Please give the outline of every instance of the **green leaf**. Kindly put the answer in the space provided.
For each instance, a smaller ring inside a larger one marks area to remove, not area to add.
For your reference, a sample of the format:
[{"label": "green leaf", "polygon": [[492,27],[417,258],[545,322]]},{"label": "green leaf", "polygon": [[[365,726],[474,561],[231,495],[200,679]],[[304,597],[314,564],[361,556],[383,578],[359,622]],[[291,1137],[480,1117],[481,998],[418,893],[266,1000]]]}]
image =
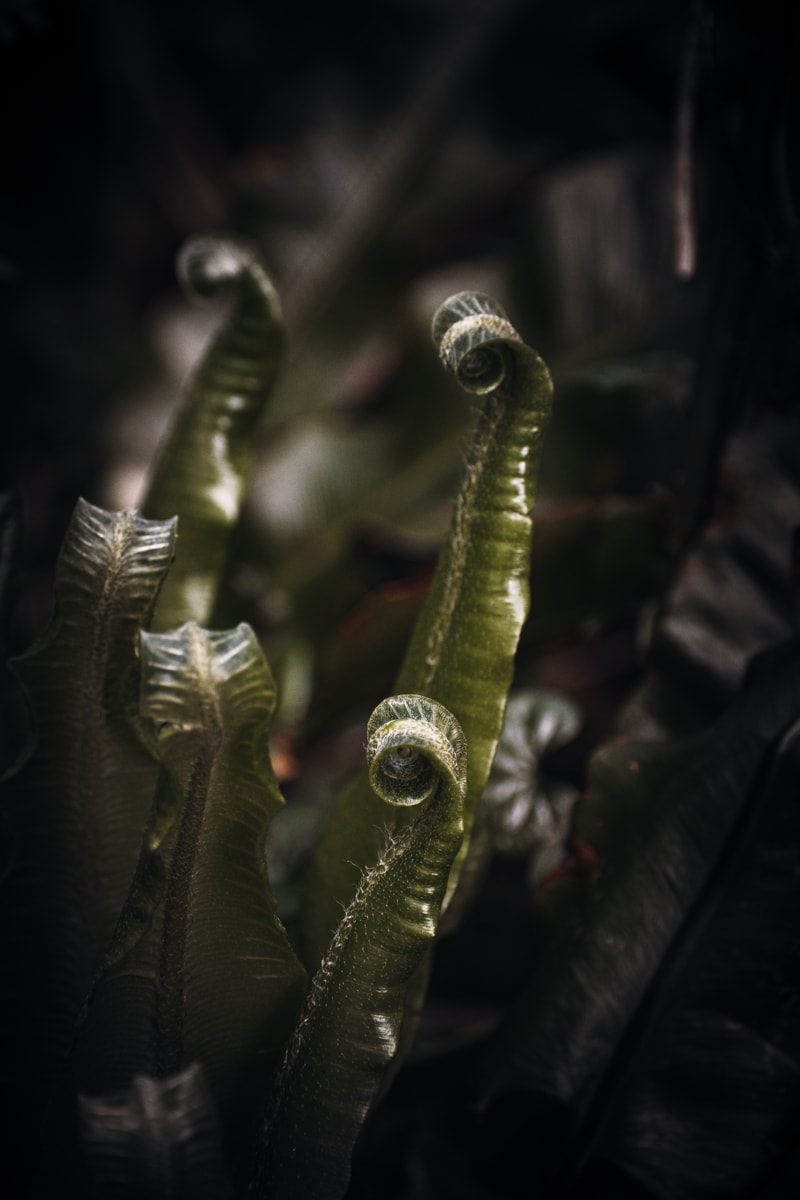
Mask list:
[{"label": "green leaf", "polygon": [[[464,810],[465,838],[449,885],[452,893],[468,844],[474,813],[487,779],[502,726],[518,640],[528,611],[532,514],[543,438],[550,413],[552,387],[547,367],[521,339],[494,302],[479,294],[461,293],[443,304],[434,318],[433,335],[443,362],[466,391],[487,397],[476,427],[454,513],[452,526],[394,688],[398,692],[427,694],[453,712],[463,728],[468,743],[468,788]],[[385,818],[363,775],[341,795],[311,864],[301,935],[307,962],[316,964],[325,952],[341,903],[347,903],[357,887],[360,870],[376,861],[383,845]],[[404,822],[396,818],[390,825],[398,829]]]},{"label": "green leaf", "polygon": [[561,1187],[588,1184],[598,1170],[616,1169],[636,1177],[653,1196],[751,1194],[762,1172],[796,1136],[786,1116],[800,1104],[800,978],[796,948],[800,831],[796,798],[798,763],[797,715],[800,710],[800,651],[795,643],[771,658],[742,698],[714,725],[698,735],[668,744],[622,740],[599,751],[592,763],[590,795],[576,807],[573,835],[594,852],[583,857],[595,869],[561,881],[540,895],[541,948],[532,980],[487,1047],[480,1103],[488,1128],[505,1129],[494,1147],[511,1179],[520,1160],[512,1150],[517,1122],[534,1118],[550,1131],[540,1169]]},{"label": "green leaf", "polygon": [[9,868],[3,884],[4,989],[14,996],[4,1030],[3,1062],[12,1074],[18,1069],[25,1086],[40,1090],[71,1041],[74,1022],[133,876],[158,769],[132,730],[138,694],[137,650],[140,625],[146,624],[174,550],[175,522],[150,522],[131,511],[111,514],[80,500],[66,535],[57,568],[55,614],[40,643],[13,664],[30,701],[34,736],[17,767],[4,781],[4,812],[9,828]]},{"label": "green leaf", "polygon": [[209,236],[190,240],[180,253],[179,273],[191,296],[202,299],[233,288],[235,301],[229,319],[213,343],[190,386],[185,401],[159,457],[143,509],[146,516],[162,518],[179,515],[180,523],[176,561],[158,605],[156,628],[171,629],[191,620],[206,625],[211,619],[232,530],[237,519],[252,459],[252,438],[277,373],[283,342],[279,300],[255,247],[242,238]]},{"label": "green leaf", "polygon": [[191,623],[168,634],[144,634],[142,640],[142,713],[153,722],[163,769],[134,884],[110,946],[76,1046],[72,1075],[80,1090],[105,1092],[128,1086],[134,1074],[169,1075],[199,1061],[217,1104],[226,1138],[235,1140],[240,1122],[281,1054],[305,989],[305,978],[277,917],[264,863],[264,840],[270,821],[283,805],[269,760],[266,730],[275,705],[275,689],[253,632],[245,624],[232,631],[208,632]]},{"label": "green leaf", "polygon": [[101,1096],[80,1096],[82,1142],[90,1163],[98,1195],[108,1200],[227,1200],[232,1191],[224,1170],[220,1138],[211,1098],[205,1086],[201,1069],[196,1064],[163,1080],[136,1075],[129,1089]]},{"label": "green leaf", "polygon": [[380,861],[364,875],[314,979],[271,1097],[266,1119],[265,1142],[258,1150],[252,1194],[271,1200],[307,1196],[320,1200],[336,1200],[344,1194],[349,1177],[351,1152],[362,1123],[395,1056],[406,1014],[406,992],[434,939],[449,872],[462,840],[467,751],[460,725],[445,708],[424,696],[396,696],[380,704],[369,721],[367,753],[370,783],[383,802],[412,810],[416,818],[392,841]]}]

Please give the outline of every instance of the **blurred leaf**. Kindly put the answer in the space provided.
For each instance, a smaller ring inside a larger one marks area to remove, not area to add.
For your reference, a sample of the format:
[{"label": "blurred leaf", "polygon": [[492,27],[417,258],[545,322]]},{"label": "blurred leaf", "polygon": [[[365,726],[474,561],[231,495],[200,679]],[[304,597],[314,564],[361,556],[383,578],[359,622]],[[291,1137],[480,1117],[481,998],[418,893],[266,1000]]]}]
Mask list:
[{"label": "blurred leaf", "polygon": [[342,612],[360,599],[359,565],[353,549],[364,531],[381,534],[392,544],[413,544],[433,553],[446,533],[454,485],[462,462],[464,440],[474,420],[461,390],[442,377],[431,354],[427,332],[401,327],[388,333],[404,360],[388,379],[376,378],[364,385],[366,392],[354,398],[340,369],[338,388],[324,413],[306,417],[304,395],[297,396],[289,427],[275,429],[260,450],[237,549],[250,568],[288,599],[292,624],[316,646],[329,632]]},{"label": "blurred leaf", "polygon": [[796,532],[800,525],[800,426],[796,417],[767,413],[751,414],[743,429],[731,438],[722,465],[716,501],[717,511],[686,558],[662,605],[648,651],[651,676],[644,688],[633,698],[620,718],[620,728],[636,736],[661,737],[666,732],[689,732],[716,716],[740,687],[748,661],[759,651],[800,632],[797,586],[791,574]]},{"label": "blurred leaf", "polygon": [[511,1179],[521,1151],[511,1152],[516,1125],[511,1106],[515,1097],[520,1121],[538,1105],[552,1127],[541,1177],[586,1184],[606,1161],[644,1182],[648,1196],[707,1195],[740,1197],[759,1182],[761,1174],[796,1135],[788,1116],[800,1103],[800,984],[795,933],[800,877],[797,716],[800,709],[800,652],[795,643],[772,658],[770,668],[718,723],[699,735],[669,744],[623,741],[600,750],[592,761],[591,792],[576,808],[573,836],[592,847],[597,858],[591,876],[562,881],[540,895],[541,951],[531,983],[503,1021],[485,1059],[481,1107],[508,1152],[502,1176]]},{"label": "blurred leaf", "polygon": [[649,145],[568,158],[541,175],[531,212],[536,270],[521,279],[520,286],[536,293],[530,299],[537,313],[547,297],[550,311],[542,311],[539,318],[553,341],[584,353],[608,342],[628,347],[638,339],[650,343],[648,324],[656,315],[663,326],[666,307],[677,305],[682,298],[662,231],[669,226],[670,158],[666,148]]},{"label": "blurred leaf", "polygon": [[691,363],[688,356],[665,352],[624,356],[620,358],[597,357],[579,366],[566,362],[553,369],[559,400],[552,425],[552,450],[542,467],[541,502],[564,502],[585,499],[597,500],[617,495],[627,499],[651,497],[654,489],[679,486],[689,424],[688,403]]},{"label": "blurred leaf", "polygon": [[532,611],[523,633],[527,642],[571,634],[581,622],[589,620],[612,620],[631,615],[641,603],[655,598],[663,585],[667,564],[663,513],[657,500],[613,496],[601,501],[575,501],[544,506],[537,517],[531,564],[533,594]]},{"label": "blurred leaf", "polygon": [[129,1089],[100,1096],[80,1096],[82,1141],[92,1169],[99,1196],[106,1200],[205,1200],[225,1200],[232,1192],[224,1171],[219,1133],[211,1099],[204,1084],[201,1068],[195,1065],[165,1079],[135,1076]]},{"label": "blurred leaf", "polygon": [[252,458],[252,438],[278,368],[283,339],[278,297],[254,246],[240,238],[216,236],[192,239],[183,248],[179,262],[182,280],[192,296],[202,299],[232,288],[234,292],[233,310],[193,379],[184,404],[163,447],[142,509],[150,517],[180,516],[180,528],[176,559],[157,608],[157,628],[172,629],[191,619],[206,624],[211,620],[232,529],[237,519]]},{"label": "blurred leaf", "polygon": [[368,697],[389,691],[430,582],[430,571],[424,570],[410,579],[389,582],[372,591],[354,607],[322,646],[319,659],[316,683],[309,720],[310,724],[330,722],[355,709]]}]

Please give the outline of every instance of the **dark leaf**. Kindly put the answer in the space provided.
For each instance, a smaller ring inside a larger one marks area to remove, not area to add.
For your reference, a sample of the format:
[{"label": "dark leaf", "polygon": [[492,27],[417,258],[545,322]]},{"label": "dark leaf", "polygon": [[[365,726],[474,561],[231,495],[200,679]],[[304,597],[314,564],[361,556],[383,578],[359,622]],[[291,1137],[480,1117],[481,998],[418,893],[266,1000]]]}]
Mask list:
[{"label": "dark leaf", "polygon": [[542,777],[540,763],[544,753],[572,740],[580,730],[581,718],[575,705],[563,696],[543,691],[520,690],[510,695],[503,728],[486,787],[478,805],[470,849],[463,866],[459,882],[441,926],[443,934],[457,928],[482,882],[494,852],[533,858],[535,877],[546,875],[561,862],[577,792],[573,785]]},{"label": "dark leaf", "polygon": [[748,1195],[793,1143],[800,1095],[800,967],[796,951],[796,914],[800,900],[800,829],[797,720],[800,712],[800,650],[792,644],[725,716],[702,734],[670,744],[623,741],[601,750],[593,759],[590,794],[576,809],[573,833],[597,854],[593,877],[560,881],[541,897],[542,950],[530,985],[503,1022],[486,1059],[482,1100],[491,1124],[512,1096],[549,1114],[554,1133],[541,1170],[561,1187],[601,1176],[610,1163],[660,1198]]},{"label": "dark leaf", "polygon": [[201,1069],[195,1065],[164,1079],[136,1076],[127,1090],[101,1095],[79,1097],[83,1143],[101,1200],[226,1200],[232,1192],[224,1171],[219,1133],[211,1099],[205,1086]]},{"label": "dark leaf", "polygon": [[246,625],[231,631],[210,633],[190,624],[168,634],[142,636],[142,714],[154,723],[162,772],[134,883],[106,956],[71,1062],[71,1085],[97,1093],[128,1086],[133,1074],[167,1075],[199,1061],[214,1096],[226,1138],[236,1140],[253,1103],[279,1061],[304,991],[305,978],[275,912],[264,860],[264,836],[271,820],[283,804],[269,761],[266,730],[275,705],[274,686],[255,637]]},{"label": "dark leaf", "polygon": [[232,311],[194,376],[181,409],[160,454],[143,508],[148,517],[180,517],[180,534],[175,563],[159,602],[155,627],[168,630],[192,619],[205,625],[211,620],[232,529],[237,519],[252,458],[253,434],[266,403],[279,365],[283,341],[279,301],[255,246],[234,236],[195,237],[184,246],[178,263],[183,284],[193,297],[202,299],[230,289],[235,293]]},{"label": "dark leaf", "polygon": [[725,455],[716,500],[717,511],[684,561],[664,600],[648,653],[652,678],[629,705],[621,720],[621,729],[636,736],[663,737],[665,733],[690,732],[720,713],[739,690],[748,664],[756,653],[800,633],[796,585],[790,570],[796,531],[800,526],[800,425],[796,417],[761,413],[731,438]]},{"label": "dark leaf", "polygon": [[[140,625],[146,624],[173,553],[176,522],[148,522],[131,511],[111,514],[80,501],[66,535],[57,570],[55,614],[41,642],[14,664],[33,709],[33,740],[15,770],[4,780],[3,814],[8,824],[7,870],[3,890],[4,993],[11,1004],[3,1026],[2,1069],[37,1095],[68,1047],[79,1010],[131,882],[158,769],[133,731],[138,689],[137,647]],[[4,1091],[17,1119],[26,1104],[8,1083]]]}]

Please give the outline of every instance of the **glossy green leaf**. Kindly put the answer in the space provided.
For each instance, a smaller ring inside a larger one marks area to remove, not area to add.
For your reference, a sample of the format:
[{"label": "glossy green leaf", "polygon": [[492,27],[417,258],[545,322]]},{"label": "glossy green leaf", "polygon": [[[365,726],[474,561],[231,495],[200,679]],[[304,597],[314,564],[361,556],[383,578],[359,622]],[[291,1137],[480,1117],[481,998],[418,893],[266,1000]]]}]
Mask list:
[{"label": "glossy green leaf", "polygon": [[370,783],[383,803],[411,810],[415,817],[391,843],[378,863],[365,873],[314,979],[271,1097],[251,1194],[269,1200],[306,1196],[321,1200],[335,1200],[343,1195],[349,1178],[351,1149],[396,1052],[405,1016],[407,988],[434,939],[449,872],[462,840],[467,751],[460,725],[446,709],[426,697],[396,696],[380,704],[369,721],[367,753]]},{"label": "glossy green leaf", "polygon": [[214,1110],[199,1067],[195,1064],[163,1080],[137,1075],[128,1089],[100,1096],[80,1096],[81,1137],[98,1193],[105,1200],[224,1200],[230,1198],[231,1188],[224,1169],[220,1137]]},{"label": "glossy green leaf", "polygon": [[131,883],[158,770],[132,729],[138,694],[138,642],[140,625],[146,624],[174,550],[175,522],[150,522],[131,511],[111,514],[80,500],[66,535],[57,568],[55,614],[41,641],[14,664],[32,711],[32,739],[19,764],[3,781],[3,811],[7,826],[8,863],[2,889],[5,954],[15,968],[4,975],[3,988],[14,995],[4,1028],[4,1063],[20,1061],[21,1079],[50,1079],[57,1059],[68,1047],[75,1019]]},{"label": "glossy green leaf", "polygon": [[573,836],[592,851],[593,870],[560,882],[540,895],[541,943],[531,984],[510,1011],[487,1050],[480,1106],[496,1132],[505,1120],[503,1176],[514,1173],[513,1129],[533,1113],[549,1133],[541,1164],[543,1181],[584,1185],[609,1164],[640,1181],[651,1196],[706,1195],[737,1197],[751,1193],[765,1167],[795,1136],[785,1117],[800,1103],[800,975],[796,951],[796,915],[800,892],[800,817],[797,806],[797,721],[800,710],[800,655],[796,643],[775,655],[743,697],[715,724],[700,734],[668,744],[622,740],[599,751],[592,763],[590,795],[576,807]]},{"label": "glossy green leaf", "polygon": [[[639,604],[656,598],[665,581],[666,557],[664,506],[656,497],[642,500],[617,497],[607,501],[577,501],[538,508],[531,555],[531,578],[536,581],[536,598],[522,632],[521,652],[545,640],[574,635],[584,622],[609,622],[629,618]],[[405,578],[375,585],[364,580],[361,599],[348,606],[344,621],[328,631],[320,617],[315,625],[321,637],[309,714],[304,727],[313,733],[392,686],[396,664],[401,662],[423,600],[429,577],[422,557],[418,576],[409,578],[404,563]],[[344,558],[338,569],[350,588],[359,581],[359,563]],[[391,543],[377,536],[377,547],[391,549]],[[316,586],[320,610],[327,593]],[[576,586],[576,563],[580,563],[580,586]]]},{"label": "glossy green leaf", "polygon": [[[506,318],[492,301],[478,294],[462,293],[445,302],[434,317],[433,335],[442,360],[466,392],[486,397],[469,452],[451,526],[394,690],[427,694],[453,712],[465,731],[469,756],[464,843],[449,886],[453,889],[468,842],[475,809],[486,782],[502,725],[519,636],[528,611],[532,513],[542,444],[550,412],[552,386],[547,368],[535,352],[523,344]],[[312,862],[301,934],[308,963],[319,962],[326,949],[342,903],[347,903],[357,887],[360,870],[376,861],[384,842],[384,817],[363,776],[342,794]]]},{"label": "glossy green leaf", "polygon": [[227,557],[230,534],[237,519],[252,459],[252,438],[279,367],[283,338],[278,297],[254,246],[241,238],[206,236],[189,241],[178,259],[181,278],[190,295],[201,299],[232,289],[234,296],[232,312],[198,370],[160,456],[142,510],[147,516],[162,518],[179,515],[179,538],[176,560],[158,605],[155,627],[168,630],[191,620],[207,625],[212,616],[221,573]]},{"label": "glossy green leaf", "polygon": [[145,634],[142,639],[142,714],[153,722],[163,769],[134,884],[110,946],[73,1055],[73,1077],[82,1091],[105,1092],[128,1086],[133,1074],[167,1075],[199,1061],[217,1103],[226,1136],[235,1140],[238,1121],[279,1059],[305,989],[305,975],[294,956],[278,918],[267,878],[263,851],[266,828],[283,803],[268,759],[267,726],[275,706],[275,691],[267,665],[249,626],[212,634],[191,623],[168,634]]}]

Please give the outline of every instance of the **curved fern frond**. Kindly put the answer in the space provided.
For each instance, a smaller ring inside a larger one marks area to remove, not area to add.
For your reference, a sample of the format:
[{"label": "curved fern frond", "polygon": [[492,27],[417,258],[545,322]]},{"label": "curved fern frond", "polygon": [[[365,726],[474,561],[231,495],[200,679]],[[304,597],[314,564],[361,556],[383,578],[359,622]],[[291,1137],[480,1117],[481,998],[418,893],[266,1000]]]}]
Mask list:
[{"label": "curved fern frond", "polygon": [[[466,391],[487,398],[476,426],[454,512],[452,526],[394,688],[398,693],[425,693],[452,711],[462,726],[469,746],[468,787],[464,809],[465,837],[448,886],[452,895],[468,845],[475,809],[488,777],[502,727],[517,645],[528,610],[532,517],[541,452],[551,407],[552,386],[548,369],[536,352],[524,344],[495,301],[478,293],[461,293],[444,302],[433,319],[433,336],[443,362]],[[301,934],[308,963],[317,963],[325,952],[342,903],[347,903],[357,887],[360,870],[375,862],[381,852],[385,820],[363,774],[341,795],[311,864]],[[395,818],[391,828],[400,828],[403,818]]]},{"label": "curved fern frond", "polygon": [[367,760],[370,783],[382,803],[409,809],[415,815],[374,867],[365,873],[313,982],[271,1097],[264,1144],[260,1147],[252,1194],[271,1200],[309,1195],[318,1200],[337,1200],[345,1191],[349,1177],[351,1152],[360,1128],[397,1051],[404,1020],[407,990],[434,938],[449,873],[462,839],[467,750],[463,732],[450,712],[425,696],[405,695],[385,700],[374,712],[368,726]]},{"label": "curved fern frond", "polygon": [[192,620],[205,625],[211,621],[221,573],[227,557],[229,537],[238,515],[250,468],[252,437],[277,374],[284,339],[278,297],[254,246],[241,237],[201,236],[188,242],[179,256],[179,275],[190,296],[202,300],[228,290],[235,292],[232,311],[190,384],[185,401],[161,453],[142,510],[148,517],[179,517],[179,538],[175,563],[159,602],[154,627],[165,630]]}]

